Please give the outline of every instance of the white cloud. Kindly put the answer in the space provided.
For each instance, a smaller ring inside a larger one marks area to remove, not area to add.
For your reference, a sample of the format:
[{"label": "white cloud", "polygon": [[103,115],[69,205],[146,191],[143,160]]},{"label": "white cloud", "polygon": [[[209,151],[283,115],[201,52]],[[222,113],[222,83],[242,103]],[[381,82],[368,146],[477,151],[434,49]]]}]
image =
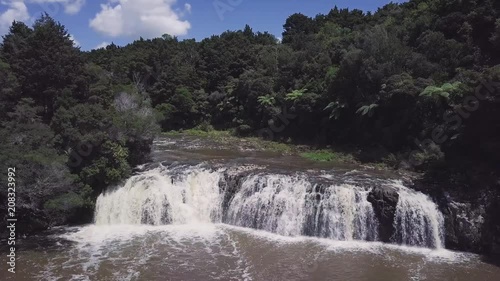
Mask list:
[{"label": "white cloud", "polygon": [[64,12],[68,14],[77,14],[85,4],[86,0],[0,0],[0,10],[3,10],[3,6],[8,6],[4,12],[0,11],[0,35],[7,33],[9,28],[14,20],[18,21],[22,21],[26,23],[33,20],[30,15],[26,4],[34,3],[40,6],[36,7],[48,12],[51,16],[55,16],[58,12],[60,8],[59,4],[64,8]]},{"label": "white cloud", "polygon": [[[53,7],[49,6],[49,2],[52,5],[62,5],[64,8],[65,13],[70,14],[74,14],[78,13],[85,4],[86,0],[28,0],[28,2],[37,3],[45,10],[48,10],[49,13],[57,13],[58,10],[57,7]],[[54,16],[53,14],[50,15]]]},{"label": "white cloud", "polygon": [[4,12],[0,13],[0,35],[3,35],[7,33],[11,25],[14,20],[19,21],[26,21],[30,18],[28,10],[23,0],[8,0],[6,1],[0,1],[0,7],[7,6],[7,8]]},{"label": "white cloud", "polygon": [[70,36],[70,40],[72,40],[74,44],[75,47],[80,47],[81,45],[75,38],[71,33]]},{"label": "white cloud", "polygon": [[[172,9],[177,0],[108,0],[107,4],[101,4],[101,11],[96,14],[94,18],[90,20],[89,25],[91,28],[100,33],[112,37],[136,37],[141,36],[145,38],[159,37],[164,34],[169,34],[174,36],[181,35],[185,35],[191,26],[189,22],[185,20],[181,20],[183,13]],[[186,11],[190,12],[192,6],[186,3],[185,7]]]},{"label": "white cloud", "polygon": [[65,4],[63,4],[65,7],[65,12],[69,14],[74,14],[78,13],[85,4],[85,0],[75,0],[73,1],[66,1]]},{"label": "white cloud", "polygon": [[111,44],[107,42],[103,42],[101,43],[94,48],[95,49],[105,48],[109,45]]}]

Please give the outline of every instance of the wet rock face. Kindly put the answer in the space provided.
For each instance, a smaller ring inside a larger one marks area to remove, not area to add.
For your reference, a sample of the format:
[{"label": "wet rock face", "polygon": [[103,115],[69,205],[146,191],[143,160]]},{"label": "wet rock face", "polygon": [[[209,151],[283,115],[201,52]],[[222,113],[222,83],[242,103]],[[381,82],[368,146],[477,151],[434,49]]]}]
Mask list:
[{"label": "wet rock face", "polygon": [[449,183],[446,180],[436,181],[417,182],[412,188],[427,194],[437,203],[444,217],[444,223],[445,247],[453,250],[470,252],[494,256],[500,256],[500,197],[498,193],[500,188],[478,182],[470,183],[459,185],[448,178]]},{"label": "wet rock face", "polygon": [[482,244],[482,235],[486,214],[484,206],[474,206],[470,203],[464,203],[451,201],[447,203],[443,210],[443,214],[445,218],[445,238],[446,248],[464,251],[481,252]]},{"label": "wet rock face", "polygon": [[393,234],[395,230],[393,224],[396,211],[396,207],[399,199],[399,195],[397,191],[391,187],[385,186],[377,186],[371,191],[368,196],[368,200],[373,206],[376,215],[378,219],[380,224],[379,235],[381,241],[389,243],[390,239]]},{"label": "wet rock face", "polygon": [[491,194],[483,198],[473,201],[462,201],[464,202],[451,201],[444,203],[441,207],[445,220],[445,236],[446,248],[495,256],[500,256],[500,197]]},{"label": "wet rock face", "polygon": [[224,195],[222,206],[223,210],[223,221],[227,220],[225,217],[227,214],[227,210],[229,206],[231,200],[241,187],[241,185],[245,175],[239,174],[230,174],[226,172],[221,180],[220,179],[219,186],[220,190]]},{"label": "wet rock face", "polygon": [[492,255],[500,256],[500,195],[497,195],[493,203],[490,207],[488,211],[489,216],[487,216],[487,220],[486,222],[489,227],[487,229],[489,235],[486,235],[485,239],[489,245],[489,253],[494,254]]},{"label": "wet rock face", "polygon": [[468,163],[464,169],[464,160],[458,156],[449,161],[455,161],[456,166],[436,168],[427,172],[422,178],[416,180],[408,186],[430,196],[438,205],[444,217],[445,237],[445,246],[450,249],[494,256],[500,256],[500,176],[497,162],[495,168],[488,163],[478,161],[472,165]]}]

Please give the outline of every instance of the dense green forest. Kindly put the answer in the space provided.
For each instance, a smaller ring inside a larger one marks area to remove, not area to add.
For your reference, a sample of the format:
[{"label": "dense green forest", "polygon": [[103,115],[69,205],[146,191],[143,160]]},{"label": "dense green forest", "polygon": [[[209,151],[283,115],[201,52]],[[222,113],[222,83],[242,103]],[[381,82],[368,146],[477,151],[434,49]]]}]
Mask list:
[{"label": "dense green forest", "polygon": [[124,47],[112,45],[85,53],[73,45],[67,30],[48,15],[41,16],[32,27],[15,21],[0,46],[1,162],[24,172],[18,189],[19,208],[24,208],[28,217],[50,217],[52,224],[69,222],[91,212],[95,198],[105,187],[118,182],[129,175],[132,167],[145,161],[153,139],[158,132],[191,128],[229,130],[240,136],[254,135],[274,140],[323,146],[362,148],[366,161],[384,161],[397,168],[424,170],[463,169],[478,167],[493,171],[499,167],[500,157],[500,2],[495,0],[414,0],[401,4],[388,4],[374,13],[336,8],[312,18],[299,14],[292,15],[286,20],[281,41],[269,33],[256,32],[249,26],[201,40],[179,40],[168,35],[150,40],[140,39]]}]

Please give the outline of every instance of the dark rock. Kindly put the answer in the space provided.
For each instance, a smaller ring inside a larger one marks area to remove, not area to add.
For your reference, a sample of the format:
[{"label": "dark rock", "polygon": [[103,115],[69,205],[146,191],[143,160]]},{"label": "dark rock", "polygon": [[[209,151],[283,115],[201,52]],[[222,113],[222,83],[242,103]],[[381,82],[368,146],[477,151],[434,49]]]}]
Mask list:
[{"label": "dark rock", "polygon": [[447,204],[442,213],[443,213],[445,220],[445,247],[451,249],[465,251],[478,251],[481,247],[482,231],[485,220],[485,211],[483,206],[474,206],[469,203],[461,203],[452,201]]},{"label": "dark rock", "polygon": [[230,203],[234,196],[239,190],[241,187],[242,182],[246,174],[230,174],[226,172],[224,175],[223,179],[220,180],[219,184],[220,192],[224,193],[224,197],[222,205],[224,217],[222,221],[226,221],[225,216],[229,207]]},{"label": "dark rock", "polygon": [[397,191],[393,188],[388,186],[377,186],[371,191],[368,196],[368,200],[373,206],[376,215],[379,221],[380,225],[379,232],[380,240],[384,242],[390,242],[390,239],[393,234],[395,230],[393,225],[396,209],[397,204],[399,199],[399,195]]},{"label": "dark rock", "polygon": [[499,176],[497,171],[491,171],[489,167],[479,165],[473,168],[450,170],[442,169],[426,173],[424,177],[415,181],[410,187],[428,195],[437,203],[444,217],[445,237],[445,246],[450,249],[487,255],[491,257],[500,255],[500,188],[497,184]]},{"label": "dark rock", "polygon": [[491,196],[489,197],[492,202],[489,206],[486,211],[486,217],[483,232],[482,240],[484,249],[484,253],[493,256],[500,257],[500,194],[495,196]]}]

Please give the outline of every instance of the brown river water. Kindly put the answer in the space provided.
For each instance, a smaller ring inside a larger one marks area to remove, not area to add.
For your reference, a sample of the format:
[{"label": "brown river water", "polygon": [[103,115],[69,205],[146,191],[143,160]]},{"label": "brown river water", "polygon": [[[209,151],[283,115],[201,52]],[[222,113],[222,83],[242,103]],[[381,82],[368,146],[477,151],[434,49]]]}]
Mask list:
[{"label": "brown river water", "polygon": [[[439,213],[433,209],[433,203],[420,194],[414,194],[401,187],[401,194],[408,194],[407,203],[421,211],[410,213],[415,226],[408,233],[402,232],[402,243],[386,244],[377,241],[376,221],[370,217],[371,212],[363,197],[370,184],[385,184],[401,185],[390,180],[402,175],[377,172],[368,167],[331,167],[326,164],[315,164],[296,157],[255,151],[243,146],[225,149],[193,139],[160,139],[156,142],[153,163],[164,163],[158,167],[145,167],[127,182],[98,198],[95,224],[72,227],[57,227],[40,234],[19,240],[15,274],[8,273],[4,264],[0,280],[225,280],[275,280],[402,281],[406,280],[493,281],[500,280],[500,267],[475,254],[452,252],[442,247]],[[230,169],[212,170],[197,166],[200,162],[210,166],[224,165],[237,166],[253,165],[259,167],[259,171],[244,179],[240,189],[227,204],[219,189],[222,174],[230,173]],[[311,178],[316,177],[332,185],[330,193],[323,193],[323,202],[330,196],[328,215],[316,216],[314,222],[310,224],[311,210],[307,209]],[[190,163],[191,167],[173,169],[172,163]],[[422,228],[426,230],[417,236],[413,237]],[[426,220],[418,220],[417,215],[423,216]]]}]

